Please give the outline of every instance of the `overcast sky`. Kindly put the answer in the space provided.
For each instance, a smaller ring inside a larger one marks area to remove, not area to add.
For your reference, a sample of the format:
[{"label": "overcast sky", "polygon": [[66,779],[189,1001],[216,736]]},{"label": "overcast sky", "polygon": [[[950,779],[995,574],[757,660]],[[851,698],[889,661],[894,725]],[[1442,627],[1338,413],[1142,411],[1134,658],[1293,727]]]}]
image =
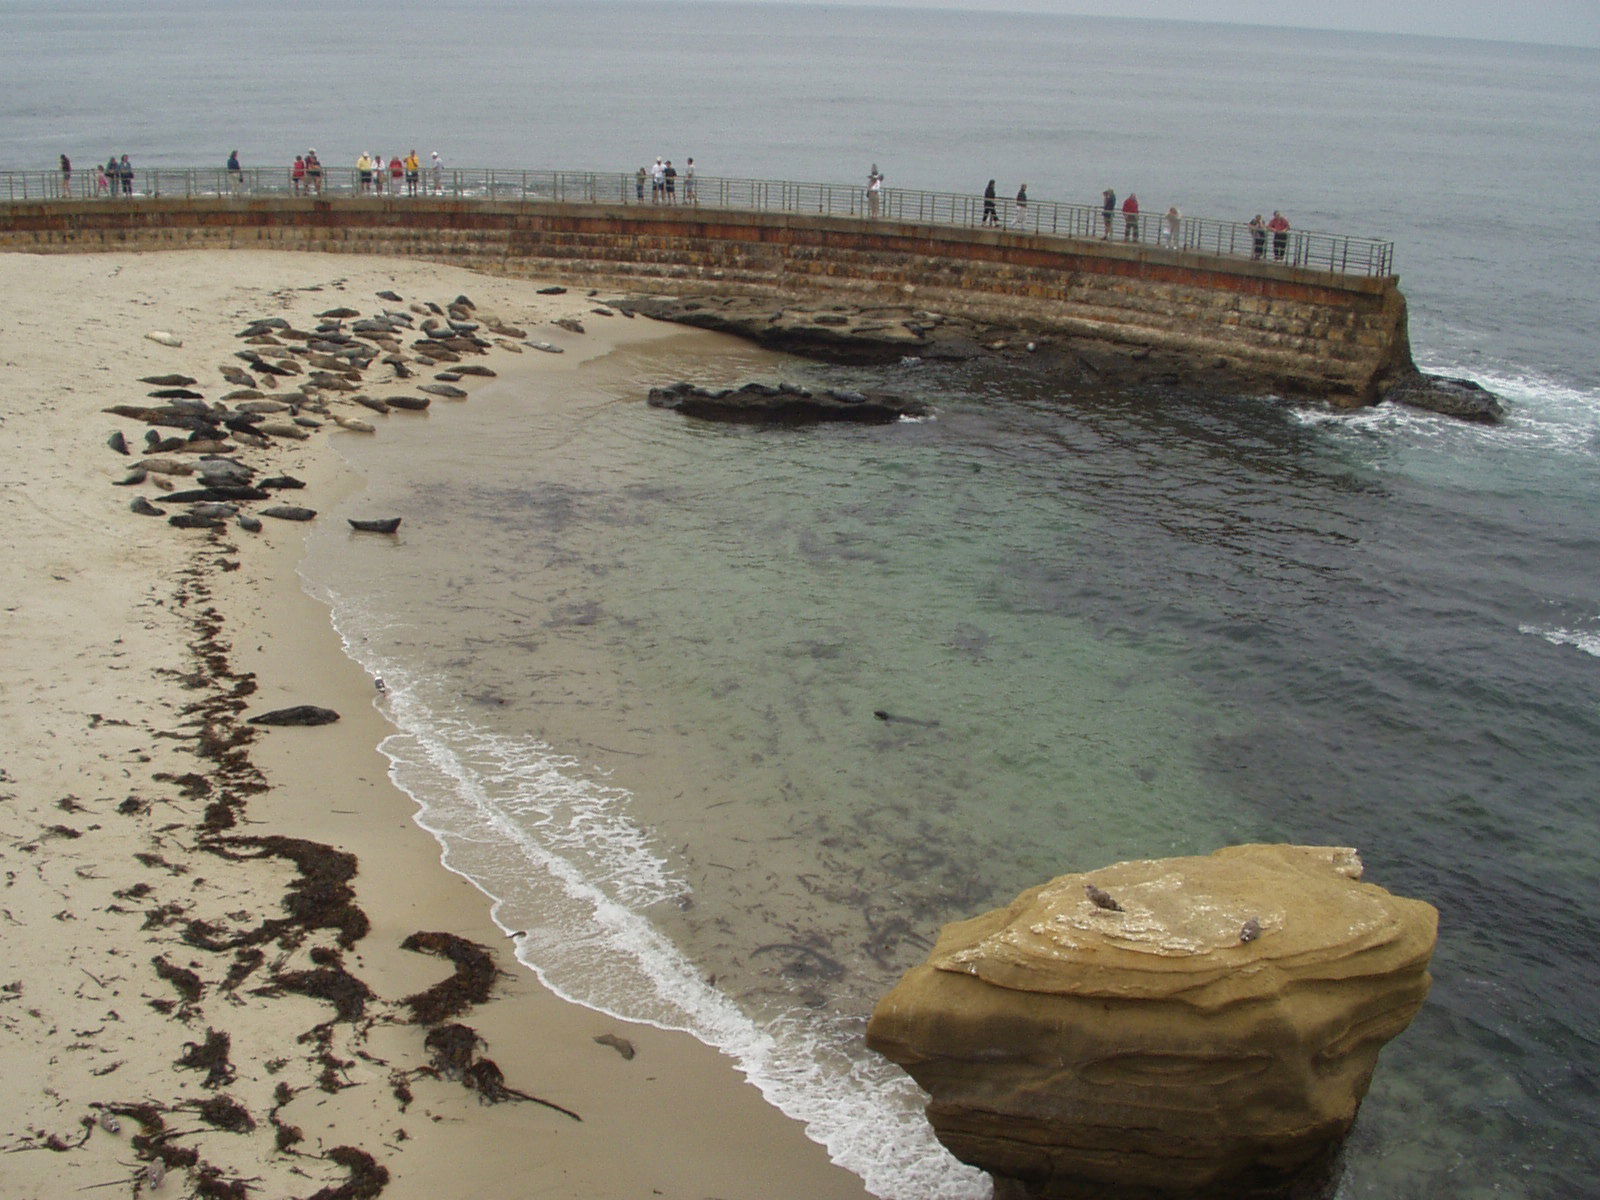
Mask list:
[{"label": "overcast sky", "polygon": [[806,0],[811,2],[1052,12],[1399,33],[1600,47],[1600,0]]}]

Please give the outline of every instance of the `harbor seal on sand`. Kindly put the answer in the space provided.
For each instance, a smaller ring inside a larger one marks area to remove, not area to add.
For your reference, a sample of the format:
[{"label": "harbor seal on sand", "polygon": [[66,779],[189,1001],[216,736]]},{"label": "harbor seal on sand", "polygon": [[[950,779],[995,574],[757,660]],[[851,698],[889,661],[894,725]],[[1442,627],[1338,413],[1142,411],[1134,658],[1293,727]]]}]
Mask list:
[{"label": "harbor seal on sand", "polygon": [[353,529],[357,531],[391,534],[397,530],[403,518],[397,517],[380,519],[363,519],[347,518],[348,522]]}]

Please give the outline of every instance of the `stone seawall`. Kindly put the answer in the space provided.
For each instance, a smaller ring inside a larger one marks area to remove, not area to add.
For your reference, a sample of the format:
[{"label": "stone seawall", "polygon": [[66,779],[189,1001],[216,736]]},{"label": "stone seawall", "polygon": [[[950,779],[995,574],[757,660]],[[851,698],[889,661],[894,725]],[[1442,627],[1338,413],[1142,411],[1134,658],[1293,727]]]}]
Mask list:
[{"label": "stone seawall", "polygon": [[1342,406],[1373,403],[1386,382],[1412,371],[1404,300],[1393,277],[1351,276],[1144,246],[852,218],[692,208],[419,198],[241,199],[206,197],[120,201],[43,201],[0,204],[0,250],[34,252],[224,248],[351,252],[416,257],[497,273],[675,296],[739,295],[858,305],[907,305],[1079,342],[1153,351],[1191,367],[1280,392],[1316,396]]}]

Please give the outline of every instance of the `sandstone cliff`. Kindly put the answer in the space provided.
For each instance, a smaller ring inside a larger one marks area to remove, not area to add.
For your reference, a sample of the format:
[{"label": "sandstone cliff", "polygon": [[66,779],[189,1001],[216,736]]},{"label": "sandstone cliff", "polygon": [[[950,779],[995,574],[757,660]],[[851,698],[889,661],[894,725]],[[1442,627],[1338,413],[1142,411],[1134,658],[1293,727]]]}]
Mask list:
[{"label": "sandstone cliff", "polygon": [[993,1173],[1000,1196],[1149,1198],[1275,1196],[1327,1166],[1357,1114],[1383,1044],[1406,1027],[1427,995],[1438,914],[1431,906],[1358,881],[1363,867],[1353,849],[1277,845],[1229,847],[1210,856],[1122,863],[1086,874],[1064,876],[1024,893],[1007,908],[945,927],[927,963],[913,969],[877,1007],[868,1030],[869,1044],[906,1068],[932,1096],[928,1112],[940,1139],[959,1157]]}]

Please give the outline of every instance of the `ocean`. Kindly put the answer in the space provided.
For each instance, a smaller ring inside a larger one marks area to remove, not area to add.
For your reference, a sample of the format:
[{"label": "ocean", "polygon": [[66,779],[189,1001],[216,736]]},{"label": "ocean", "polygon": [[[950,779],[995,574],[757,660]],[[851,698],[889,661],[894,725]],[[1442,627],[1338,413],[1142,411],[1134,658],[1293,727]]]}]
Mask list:
[{"label": "ocean", "polygon": [[[506,378],[429,417],[428,436],[363,440],[348,452],[372,483],[349,509],[409,516],[395,545],[315,530],[303,571],[357,662],[386,681],[387,755],[451,865],[484,888],[525,963],[564,995],[608,1012],[685,1029],[719,1047],[878,1195],[902,1200],[987,1194],[926,1132],[914,1088],[860,1045],[870,1005],[929,945],[938,928],[1062,872],[1264,839],[1357,846],[1373,881],[1441,908],[1433,994],[1411,1029],[1386,1049],[1347,1151],[1343,1198],[1584,1196],[1600,1167],[1599,942],[1600,646],[1600,374],[1593,196],[1600,195],[1600,51],[1435,39],[995,13],[706,3],[120,4],[6,3],[0,165],[39,168],[128,152],[137,166],[284,163],[311,145],[331,164],[371,151],[440,150],[449,165],[629,171],[657,156],[695,158],[701,174],[861,182],[876,162],[892,186],[1011,193],[1092,203],[1105,186],[1194,215],[1239,219],[1281,208],[1297,226],[1393,239],[1419,365],[1483,382],[1508,400],[1508,420],[1488,428],[1395,408],[1340,412],[1274,398],[1090,393],[995,365],[830,368],[695,334],[620,351],[546,386]],[[643,405],[650,385],[678,380],[888,387],[933,401],[936,418],[875,429],[752,430],[702,426]],[[877,708],[928,722],[882,724]]]}]

